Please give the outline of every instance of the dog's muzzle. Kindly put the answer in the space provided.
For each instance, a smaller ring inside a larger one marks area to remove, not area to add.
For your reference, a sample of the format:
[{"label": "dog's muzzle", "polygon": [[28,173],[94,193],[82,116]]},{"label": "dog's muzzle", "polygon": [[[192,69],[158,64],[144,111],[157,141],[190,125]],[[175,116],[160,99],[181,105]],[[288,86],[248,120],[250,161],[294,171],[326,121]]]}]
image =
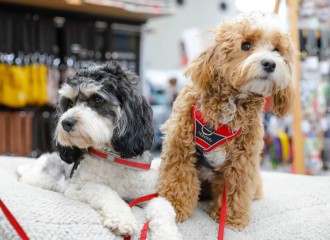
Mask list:
[{"label": "dog's muzzle", "polygon": [[68,132],[72,131],[74,128],[74,126],[76,123],[78,121],[73,118],[67,118],[63,120],[62,120],[61,124],[62,124],[63,129]]},{"label": "dog's muzzle", "polygon": [[275,71],[276,65],[277,64],[273,61],[269,59],[265,59],[261,61],[261,64],[263,68],[263,70],[267,72],[267,73],[271,73]]}]

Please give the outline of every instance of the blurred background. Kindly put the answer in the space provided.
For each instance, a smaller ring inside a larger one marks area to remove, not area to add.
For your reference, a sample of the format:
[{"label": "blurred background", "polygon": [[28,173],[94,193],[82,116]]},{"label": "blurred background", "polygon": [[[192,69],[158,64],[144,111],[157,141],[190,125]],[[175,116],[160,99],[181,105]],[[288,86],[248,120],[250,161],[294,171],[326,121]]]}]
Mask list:
[{"label": "blurred background", "polygon": [[57,91],[66,80],[67,76],[74,74],[76,70],[94,63],[116,60],[124,67],[140,74],[144,94],[153,108],[154,114],[155,142],[153,149],[154,156],[158,156],[161,148],[162,136],[159,127],[168,119],[173,102],[187,80],[183,75],[185,67],[207,44],[213,36],[207,31],[220,23],[222,19],[233,18],[241,12],[256,11],[273,12],[275,8],[284,24],[291,30],[297,47],[301,54],[296,62],[296,69],[294,78],[297,92],[295,109],[292,115],[281,119],[271,115],[266,104],[264,118],[266,132],[261,167],[266,170],[329,176],[330,158],[330,94],[329,90],[330,48],[330,0],[252,0],[135,0],[6,0],[0,0],[0,155],[11,155],[37,157],[41,154],[52,150],[52,138]]}]

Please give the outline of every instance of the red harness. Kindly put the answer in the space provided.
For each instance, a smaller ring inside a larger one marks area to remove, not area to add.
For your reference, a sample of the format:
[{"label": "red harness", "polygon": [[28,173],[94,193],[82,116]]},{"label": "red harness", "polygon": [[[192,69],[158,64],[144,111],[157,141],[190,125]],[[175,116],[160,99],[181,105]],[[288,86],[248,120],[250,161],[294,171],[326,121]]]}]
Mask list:
[{"label": "red harness", "polygon": [[222,125],[218,127],[215,131],[212,127],[207,124],[202,115],[202,113],[199,107],[199,102],[196,102],[192,109],[192,117],[194,125],[194,140],[197,148],[202,149],[202,153],[206,152],[210,152],[223,143],[233,139],[240,135],[242,129],[236,130],[231,129],[228,125]]},{"label": "red harness", "polygon": [[[214,167],[210,165],[204,155],[205,152],[209,152],[213,150],[220,145],[239,136],[241,132],[241,129],[235,130],[231,129],[228,125],[221,125],[215,130],[210,126],[206,122],[203,117],[200,108],[200,103],[196,102],[192,108],[192,118],[194,126],[194,139],[196,147],[198,160],[201,165],[214,171]],[[226,221],[226,183],[224,182],[222,198],[222,206],[220,212],[219,226],[218,233],[218,240],[223,240],[224,234],[224,229]]]}]

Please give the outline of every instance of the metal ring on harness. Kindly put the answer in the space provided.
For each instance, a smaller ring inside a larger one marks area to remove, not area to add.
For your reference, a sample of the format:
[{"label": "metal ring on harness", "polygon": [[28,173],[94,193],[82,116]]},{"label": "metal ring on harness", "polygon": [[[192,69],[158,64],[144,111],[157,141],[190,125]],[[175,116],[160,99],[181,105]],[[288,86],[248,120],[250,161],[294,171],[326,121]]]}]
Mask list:
[{"label": "metal ring on harness", "polygon": [[[204,124],[201,130],[204,135],[209,136],[213,134],[214,132],[214,128],[213,131],[210,131]],[[204,131],[204,127],[207,131],[211,132],[209,133],[205,133]]]}]

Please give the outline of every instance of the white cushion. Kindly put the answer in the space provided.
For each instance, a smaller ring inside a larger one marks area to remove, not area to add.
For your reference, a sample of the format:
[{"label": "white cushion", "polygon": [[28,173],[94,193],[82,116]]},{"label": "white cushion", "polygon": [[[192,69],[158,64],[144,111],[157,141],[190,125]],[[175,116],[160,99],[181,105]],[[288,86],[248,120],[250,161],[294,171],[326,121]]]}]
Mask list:
[{"label": "white cushion", "polygon": [[[330,240],[330,177],[315,177],[265,172],[262,174],[264,185],[264,198],[252,203],[252,218],[248,227],[239,233],[225,227],[225,240],[281,240],[300,240],[304,239],[317,240]],[[71,239],[92,240],[123,239],[114,235],[101,224],[102,217],[87,204],[67,199],[58,193],[45,190],[23,184],[16,181],[15,170],[17,166],[32,161],[30,158],[0,157],[0,197],[11,211],[31,239]],[[218,226],[208,215],[204,210],[203,204],[200,204],[193,217],[178,226],[185,240],[217,240]],[[20,239],[4,216],[0,210],[0,239]],[[144,223],[143,211],[139,208],[134,208],[134,212],[142,224]]]}]

